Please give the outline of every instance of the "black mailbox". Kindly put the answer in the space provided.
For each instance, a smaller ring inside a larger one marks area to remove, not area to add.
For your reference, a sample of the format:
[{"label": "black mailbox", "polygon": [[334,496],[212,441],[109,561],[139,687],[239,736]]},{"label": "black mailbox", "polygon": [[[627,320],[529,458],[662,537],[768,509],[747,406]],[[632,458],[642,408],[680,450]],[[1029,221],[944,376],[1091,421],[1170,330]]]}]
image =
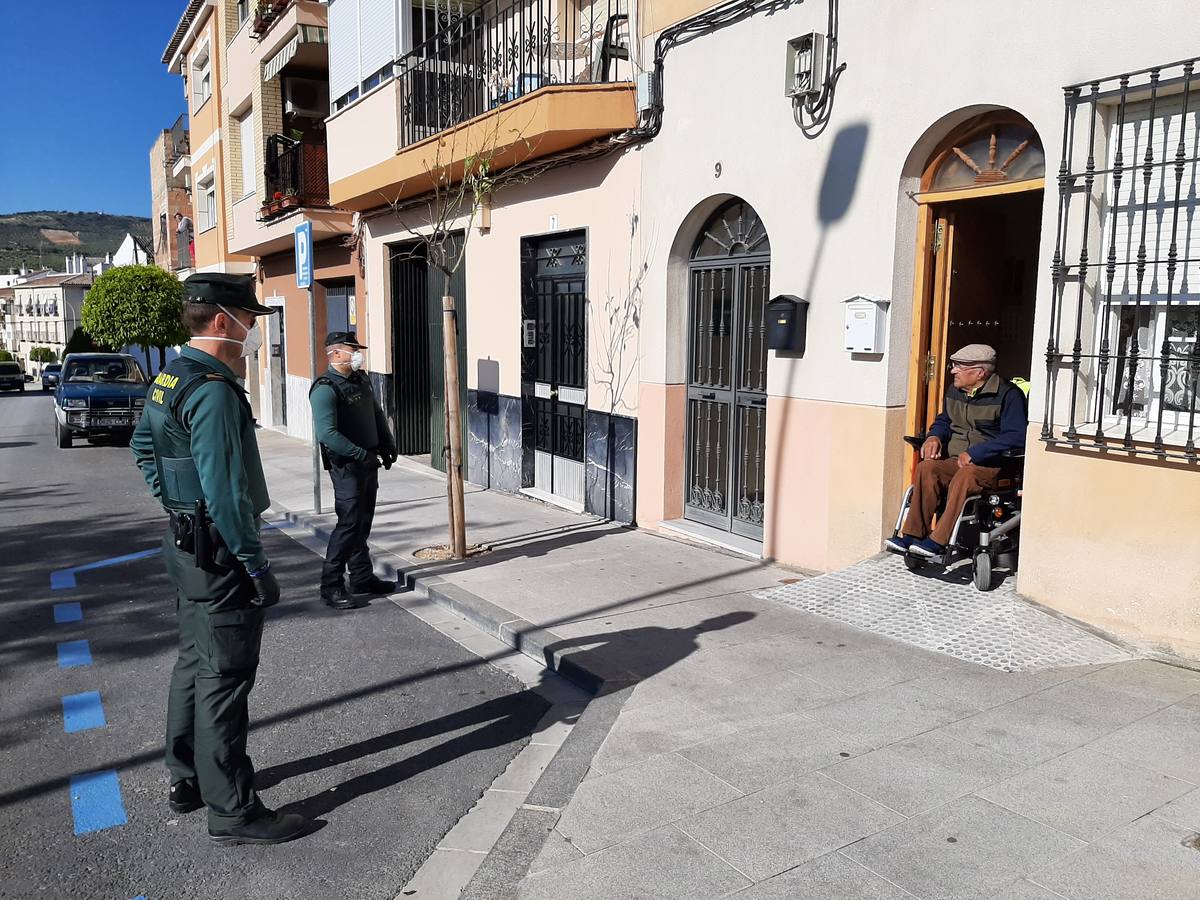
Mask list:
[{"label": "black mailbox", "polygon": [[793,295],[779,295],[772,299],[767,305],[767,345],[769,349],[795,352],[802,354],[805,350],[808,301]]}]

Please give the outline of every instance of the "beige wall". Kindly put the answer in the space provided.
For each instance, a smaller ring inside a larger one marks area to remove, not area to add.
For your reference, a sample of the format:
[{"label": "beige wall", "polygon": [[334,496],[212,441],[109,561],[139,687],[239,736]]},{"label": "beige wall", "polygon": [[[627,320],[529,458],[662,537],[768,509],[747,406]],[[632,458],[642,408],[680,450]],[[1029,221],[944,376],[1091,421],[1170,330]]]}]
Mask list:
[{"label": "beige wall", "polygon": [[1103,457],[1091,452],[1050,449],[1037,442],[1039,426],[1031,425],[1026,462],[1018,590],[1030,598],[1108,630],[1141,646],[1200,659],[1200,473],[1192,466],[1126,458],[1114,451]]},{"label": "beige wall", "polygon": [[771,396],[767,408],[767,477],[764,555],[806,568],[824,571],[844,566],[879,552],[882,539],[891,532],[904,484],[904,409],[811,401]]},{"label": "beige wall", "polygon": [[[592,408],[629,416],[637,415],[638,332],[632,321],[642,302],[639,274],[646,253],[651,252],[653,237],[635,229],[631,217],[640,202],[636,156],[611,155],[600,160],[548,172],[526,185],[514,186],[497,195],[491,215],[491,228],[483,235],[473,228],[468,236],[465,267],[467,291],[467,387],[476,388],[479,360],[499,362],[501,394],[520,396],[520,244],[523,237],[584,228],[588,250],[587,290],[589,299],[588,404]],[[413,239],[407,228],[421,229],[420,209],[397,218],[391,214],[367,219],[368,330],[372,342],[391,344],[388,245]],[[628,327],[610,325],[608,316],[614,310],[618,321],[628,321]],[[379,372],[381,359],[371,364]]]},{"label": "beige wall", "polygon": [[[350,107],[335,114],[327,123],[327,140],[329,160],[329,178],[331,185],[394,157],[398,149],[399,81],[394,79]],[[383,206],[390,198],[380,197],[379,203]]]},{"label": "beige wall", "polygon": [[643,381],[640,386],[638,426],[637,485],[637,522],[644,527],[654,527],[660,522],[678,518],[683,515],[684,444],[686,389],[682,384],[658,384]]}]

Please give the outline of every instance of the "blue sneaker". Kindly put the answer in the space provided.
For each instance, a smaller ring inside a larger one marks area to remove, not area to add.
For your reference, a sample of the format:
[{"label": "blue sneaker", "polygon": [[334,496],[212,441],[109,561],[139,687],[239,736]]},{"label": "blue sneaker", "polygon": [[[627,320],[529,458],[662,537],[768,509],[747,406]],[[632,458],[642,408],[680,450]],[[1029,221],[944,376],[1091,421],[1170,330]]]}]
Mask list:
[{"label": "blue sneaker", "polygon": [[939,543],[928,537],[914,541],[908,546],[908,552],[914,555],[929,558],[940,557],[945,553],[946,549],[945,545]]},{"label": "blue sneaker", "polygon": [[911,545],[916,539],[912,537],[897,534],[888,539],[884,543],[885,549],[898,553],[903,554],[907,553]]}]

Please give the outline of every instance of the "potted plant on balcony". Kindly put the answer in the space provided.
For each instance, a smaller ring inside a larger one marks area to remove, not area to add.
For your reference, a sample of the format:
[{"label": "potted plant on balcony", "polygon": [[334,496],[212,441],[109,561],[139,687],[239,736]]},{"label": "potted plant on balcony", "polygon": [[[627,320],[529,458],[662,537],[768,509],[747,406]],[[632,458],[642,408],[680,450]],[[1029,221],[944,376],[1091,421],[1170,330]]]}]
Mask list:
[{"label": "potted plant on balcony", "polygon": [[275,17],[275,12],[272,7],[271,0],[259,0],[255,12],[255,18],[252,26],[252,30],[255,35],[260,35],[267,31],[271,23]]},{"label": "potted plant on balcony", "polygon": [[300,199],[298,195],[294,194],[283,195],[280,201],[280,208],[284,210],[294,208],[300,206]]},{"label": "potted plant on balcony", "polygon": [[282,13],[286,8],[290,4],[291,0],[271,0],[270,5],[271,11],[277,15]]}]

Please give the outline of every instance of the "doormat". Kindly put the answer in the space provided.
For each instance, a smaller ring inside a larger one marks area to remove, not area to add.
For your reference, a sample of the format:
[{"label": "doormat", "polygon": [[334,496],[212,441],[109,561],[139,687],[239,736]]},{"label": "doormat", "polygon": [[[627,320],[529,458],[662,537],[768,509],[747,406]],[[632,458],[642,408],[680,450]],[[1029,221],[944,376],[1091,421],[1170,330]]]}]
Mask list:
[{"label": "doormat", "polygon": [[1020,600],[1010,578],[992,591],[984,592],[974,589],[970,560],[936,574],[911,573],[898,556],[890,555],[862,561],[845,569],[757,593],[753,596],[816,614],[925,649],[1006,672],[1125,661],[1138,657],[1097,636]]}]

